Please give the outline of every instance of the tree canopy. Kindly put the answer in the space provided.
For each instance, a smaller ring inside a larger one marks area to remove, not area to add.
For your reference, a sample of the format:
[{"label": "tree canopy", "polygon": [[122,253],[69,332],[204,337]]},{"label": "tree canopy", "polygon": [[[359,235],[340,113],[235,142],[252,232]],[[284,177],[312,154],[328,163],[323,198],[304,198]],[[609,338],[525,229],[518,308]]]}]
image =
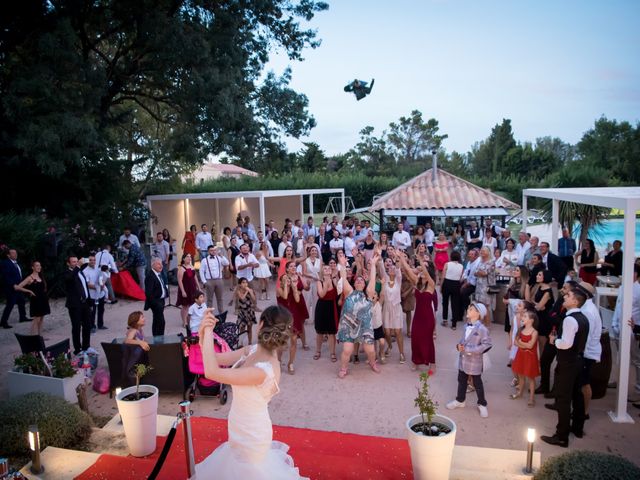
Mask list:
[{"label": "tree canopy", "polygon": [[291,72],[264,74],[263,69],[273,48],[284,50],[291,60],[302,59],[304,49],[319,46],[315,31],[300,26],[328,5],[314,0],[215,1],[191,0],[142,0],[131,2],[116,0],[26,0],[22,2],[4,2],[0,8],[0,159],[4,172],[12,177],[13,189],[3,189],[3,204],[7,207],[45,206],[58,215],[81,207],[103,215],[117,215],[131,201],[141,196],[150,180],[169,178],[192,168],[209,154],[227,153],[239,158],[247,158],[275,143],[282,134],[299,137],[315,126],[306,96],[290,88]]}]

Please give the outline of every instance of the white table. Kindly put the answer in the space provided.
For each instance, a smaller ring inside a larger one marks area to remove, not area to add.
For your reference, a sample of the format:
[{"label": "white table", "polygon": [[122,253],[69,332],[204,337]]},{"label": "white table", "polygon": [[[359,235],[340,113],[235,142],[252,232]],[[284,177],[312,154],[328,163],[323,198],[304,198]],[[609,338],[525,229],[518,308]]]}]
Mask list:
[{"label": "white table", "polygon": [[619,288],[603,287],[596,287],[595,302],[596,306],[600,307],[601,306],[600,302],[603,297],[618,297],[619,293]]},{"label": "white table", "polygon": [[620,277],[612,275],[610,276],[601,275],[597,275],[597,281],[604,286],[607,287],[607,286],[612,287],[618,287],[621,285],[621,281]]}]

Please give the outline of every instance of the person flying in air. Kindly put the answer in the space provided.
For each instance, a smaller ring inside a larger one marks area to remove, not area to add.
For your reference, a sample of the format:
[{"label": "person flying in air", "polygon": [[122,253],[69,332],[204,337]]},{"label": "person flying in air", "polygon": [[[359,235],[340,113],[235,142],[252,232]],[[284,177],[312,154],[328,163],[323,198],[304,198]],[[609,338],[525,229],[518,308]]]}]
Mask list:
[{"label": "person flying in air", "polygon": [[369,87],[367,82],[360,80],[356,79],[344,87],[344,92],[353,92],[355,95],[358,101],[362,99],[367,95],[371,93],[375,80],[373,78]]}]

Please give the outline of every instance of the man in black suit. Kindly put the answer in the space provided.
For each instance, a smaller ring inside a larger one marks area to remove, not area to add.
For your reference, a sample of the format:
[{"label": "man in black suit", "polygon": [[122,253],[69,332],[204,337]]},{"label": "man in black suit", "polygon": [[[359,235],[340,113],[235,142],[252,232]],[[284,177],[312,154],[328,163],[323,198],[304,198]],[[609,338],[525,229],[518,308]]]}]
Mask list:
[{"label": "man in black suit", "polygon": [[151,265],[151,274],[145,278],[145,294],[146,298],[144,308],[145,311],[151,309],[153,315],[152,322],[152,336],[158,336],[164,335],[165,327],[164,310],[165,300],[169,295],[168,287],[164,282],[162,278],[162,272],[163,268],[162,261],[158,258],[153,258]]},{"label": "man in black suit", "polygon": [[72,326],[72,338],[74,354],[87,350],[90,346],[91,322],[91,300],[89,296],[89,291],[88,282],[78,265],[78,258],[74,255],[70,255],[67,259],[67,270],[64,274],[64,280],[66,295],[66,300],[65,305],[68,310]]},{"label": "man in black suit", "polygon": [[547,443],[567,448],[569,443],[569,434],[573,433],[577,438],[582,438],[585,418],[584,402],[579,375],[583,367],[583,355],[589,332],[589,321],[580,309],[585,302],[587,297],[583,290],[580,287],[569,289],[564,297],[563,305],[566,310],[566,315],[557,334],[550,333],[548,341],[557,348],[557,361],[554,391],[556,398],[555,404],[547,404],[546,407],[558,412],[558,421],[555,434],[551,436],[541,436],[541,440]]},{"label": "man in black suit", "polygon": [[8,324],[8,320],[14,305],[18,304],[20,322],[26,322],[31,320],[26,317],[25,305],[25,301],[21,292],[15,290],[15,286],[21,283],[23,279],[21,269],[17,262],[18,255],[16,249],[10,249],[7,254],[7,258],[3,259],[0,265],[0,269],[2,274],[6,304],[0,322],[1,327],[7,329],[13,328]]},{"label": "man in black suit", "polygon": [[540,242],[540,254],[542,255],[543,261],[547,269],[551,272],[553,279],[557,282],[559,286],[564,284],[564,282],[567,272],[567,267],[565,263],[561,258],[549,251],[550,246],[548,242]]}]

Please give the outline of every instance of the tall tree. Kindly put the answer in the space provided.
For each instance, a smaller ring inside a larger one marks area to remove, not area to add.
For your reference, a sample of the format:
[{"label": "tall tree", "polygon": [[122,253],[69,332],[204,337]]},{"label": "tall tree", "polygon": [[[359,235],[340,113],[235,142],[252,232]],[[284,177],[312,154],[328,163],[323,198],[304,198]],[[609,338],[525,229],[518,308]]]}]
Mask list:
[{"label": "tall tree", "polygon": [[487,139],[474,145],[471,152],[471,162],[473,173],[480,176],[484,176],[495,175],[501,172],[503,164],[509,151],[517,145],[513,135],[510,119],[503,119],[502,123],[494,126],[491,133]]},{"label": "tall tree", "polygon": [[384,133],[381,137],[374,136],[374,127],[368,126],[360,131],[360,140],[356,146],[347,153],[345,167],[359,171],[363,171],[368,175],[391,175],[395,164],[394,156],[390,153],[388,145],[384,137]]},{"label": "tall tree", "polygon": [[624,182],[635,183],[640,182],[640,123],[636,123],[635,127],[626,121],[619,122],[615,120],[609,120],[604,116],[595,121],[594,127],[585,133],[577,146],[577,152],[583,165],[589,168],[600,167],[608,170],[610,177],[617,178]]},{"label": "tall tree", "polygon": [[424,122],[421,111],[413,110],[409,117],[402,117],[396,122],[390,123],[387,139],[393,153],[399,165],[409,165],[424,161],[427,156],[430,155],[433,150],[437,151],[441,148],[442,142],[448,135],[438,135],[439,127],[438,121],[434,117]]},{"label": "tall tree", "polygon": [[556,158],[558,168],[559,167],[572,161],[576,160],[576,147],[564,141],[557,137],[546,136],[537,138],[535,142],[535,149],[550,153]]},{"label": "tall tree", "polygon": [[[29,0],[3,3],[0,9],[0,166],[14,181],[14,189],[3,189],[3,205],[11,207],[47,206],[58,213],[77,210],[78,204],[99,206],[113,212],[128,208],[131,201],[143,194],[148,181],[170,177],[200,163],[209,154],[227,153],[236,157],[257,158],[255,152],[277,144],[277,136],[283,133],[294,136],[304,135],[315,123],[308,111],[307,97],[290,89],[291,72],[262,74],[272,48],[282,48],[291,59],[301,59],[304,48],[318,46],[315,31],[302,29],[300,19],[307,22],[328,5],[314,0],[266,0],[259,2],[184,0],[141,0],[129,3],[116,0]],[[60,202],[50,203],[51,191],[56,191]],[[27,187],[32,194],[23,196]]]},{"label": "tall tree", "polygon": [[320,148],[318,144],[313,142],[304,142],[304,149],[297,154],[298,164],[298,168],[304,172],[318,172],[327,170],[327,159],[324,153]]}]

